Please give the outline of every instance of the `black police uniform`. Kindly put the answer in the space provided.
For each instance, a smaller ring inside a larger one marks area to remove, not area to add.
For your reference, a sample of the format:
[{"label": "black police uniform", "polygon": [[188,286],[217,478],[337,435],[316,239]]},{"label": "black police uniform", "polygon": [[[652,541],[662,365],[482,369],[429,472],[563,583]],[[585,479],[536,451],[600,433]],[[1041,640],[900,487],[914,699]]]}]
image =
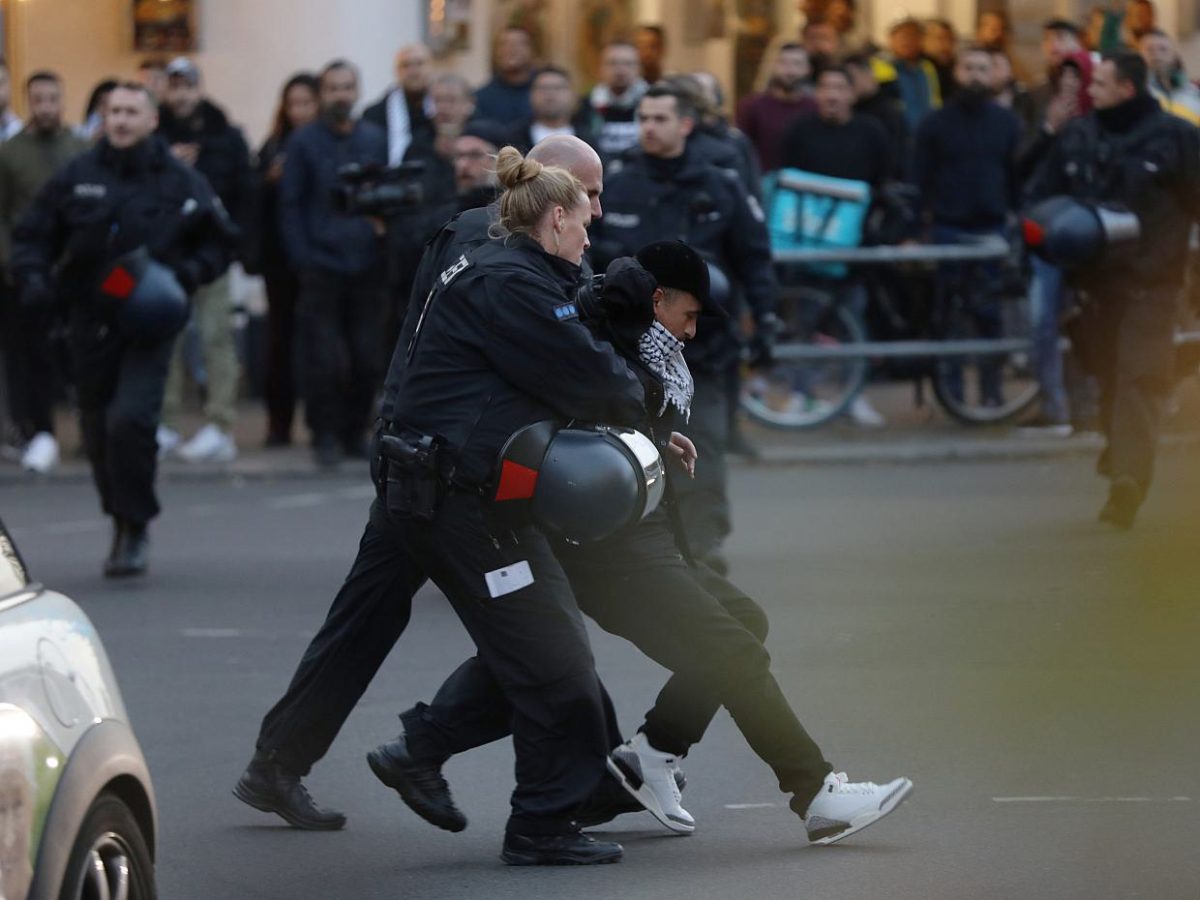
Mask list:
[{"label": "black police uniform", "polygon": [[1123,480],[1133,494],[1124,501],[1128,525],[1152,478],[1162,404],[1170,385],[1173,360],[1173,333],[1187,260],[1190,229],[1200,214],[1200,129],[1163,111],[1151,95],[1142,94],[1111,109],[1100,110],[1066,125],[1052,149],[1031,192],[1034,199],[1063,194],[1081,199],[1121,204],[1138,216],[1142,237],[1126,246],[1109,248],[1103,262],[1072,274],[1073,283],[1096,301],[1096,323],[1090,347],[1083,350],[1094,362],[1101,386],[1101,421],[1108,442],[1098,468],[1116,484]]},{"label": "black police uniform", "polygon": [[[654,748],[683,757],[702,737],[720,706],[726,706],[753,750],[775,771],[782,790],[793,794],[792,807],[801,816],[832,768],[796,717],[771,672],[769,655],[763,646],[768,626],[766,614],[754,601],[706,565],[688,557],[673,498],[677,472],[668,468],[668,491],[661,506],[633,528],[593,545],[578,547],[559,542],[554,546],[582,610],[608,632],[625,638],[672,673],[640,729]],[[460,666],[442,686],[429,704],[421,703],[401,714],[408,746],[418,757],[443,763],[452,755],[508,735],[512,713],[489,669],[477,656]],[[647,397],[662,396],[662,382],[637,359],[636,337],[603,323],[597,332],[629,358],[646,386]],[[669,403],[661,413],[649,414],[637,427],[652,439],[666,459],[671,432],[681,426],[674,408]]]},{"label": "black police uniform", "polygon": [[173,271],[187,292],[214,279],[229,266],[236,231],[204,178],[173,158],[160,139],[151,136],[128,150],[118,150],[105,141],[70,162],[47,183],[14,231],[12,265],[17,282],[28,286],[48,282],[54,272],[59,296],[69,305],[68,339],[80,410],[82,436],[104,511],[118,522],[142,528],[160,509],[154,489],[157,452],[156,435],[173,338],[148,344],[127,340],[116,326],[116,312],[98,293],[102,278],[117,257],[142,246]]},{"label": "black police uniform", "polygon": [[[776,286],[768,237],[760,205],[748,194],[734,171],[713,167],[689,145],[682,157],[670,160],[651,157],[637,150],[612,166],[606,176],[604,199],[605,214],[591,229],[593,259],[598,270],[617,256],[629,255],[654,240],[678,239],[687,243],[734,276],[755,319],[762,324],[774,313]],[[679,486],[678,497],[688,541],[700,559],[715,553],[731,529],[724,455],[729,438],[730,404],[729,378],[741,363],[736,309],[729,309],[730,321],[701,323],[685,354],[695,380],[695,394],[687,434],[696,444],[700,457],[695,480]]]}]

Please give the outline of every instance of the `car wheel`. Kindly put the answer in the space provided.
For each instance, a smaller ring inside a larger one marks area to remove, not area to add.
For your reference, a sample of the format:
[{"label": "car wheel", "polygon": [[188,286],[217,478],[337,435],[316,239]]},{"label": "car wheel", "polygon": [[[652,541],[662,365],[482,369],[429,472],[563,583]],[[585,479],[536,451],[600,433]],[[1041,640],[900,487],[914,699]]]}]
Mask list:
[{"label": "car wheel", "polygon": [[110,793],[103,793],[93,803],[84,819],[71,851],[64,879],[61,900],[156,900],[153,865],[142,831],[129,808],[121,799]]}]

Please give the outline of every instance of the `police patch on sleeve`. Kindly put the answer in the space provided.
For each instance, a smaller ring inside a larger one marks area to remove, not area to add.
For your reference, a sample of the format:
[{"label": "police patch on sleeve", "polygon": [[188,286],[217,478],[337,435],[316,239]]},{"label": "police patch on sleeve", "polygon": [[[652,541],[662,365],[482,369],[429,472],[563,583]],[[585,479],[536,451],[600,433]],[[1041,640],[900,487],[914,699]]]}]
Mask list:
[{"label": "police patch on sleeve", "polygon": [[576,303],[570,302],[555,306],[553,310],[556,320],[562,321],[578,319],[578,312]]},{"label": "police patch on sleeve", "polygon": [[449,285],[454,278],[467,268],[470,264],[466,256],[462,254],[457,261],[451,266],[441,273],[439,277],[443,285]]}]

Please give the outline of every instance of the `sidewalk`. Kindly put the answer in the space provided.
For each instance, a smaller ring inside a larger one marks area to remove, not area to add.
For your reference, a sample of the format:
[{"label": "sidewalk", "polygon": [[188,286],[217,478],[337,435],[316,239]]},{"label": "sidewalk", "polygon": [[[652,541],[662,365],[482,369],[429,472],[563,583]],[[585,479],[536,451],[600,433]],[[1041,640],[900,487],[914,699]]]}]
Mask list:
[{"label": "sidewalk", "polygon": [[[838,421],[811,431],[787,432],[745,423],[743,432],[762,454],[754,463],[732,456],[733,465],[804,465],[920,464],[1095,455],[1103,444],[1099,434],[1085,434],[1066,438],[1030,436],[1013,427],[967,427],[952,420],[928,396],[924,407],[916,408],[910,383],[872,385],[867,395],[889,422],[884,428],[866,429]],[[166,459],[159,468],[162,480],[194,480],[323,478],[332,472],[316,466],[301,425],[294,430],[299,442],[290,447],[267,450],[262,445],[266,430],[262,406],[244,402],[235,432],[240,457],[231,464],[189,464],[177,459]],[[1163,451],[1200,452],[1200,379],[1189,379],[1178,391],[1179,412],[1164,421]],[[81,450],[75,417],[64,411],[59,418],[59,434],[64,456],[62,464],[46,478],[87,481],[91,476]],[[37,480],[10,459],[0,460],[0,484]],[[346,459],[332,474],[345,476],[365,471],[365,462]],[[184,437],[190,436],[203,423],[198,413],[185,416]]]}]

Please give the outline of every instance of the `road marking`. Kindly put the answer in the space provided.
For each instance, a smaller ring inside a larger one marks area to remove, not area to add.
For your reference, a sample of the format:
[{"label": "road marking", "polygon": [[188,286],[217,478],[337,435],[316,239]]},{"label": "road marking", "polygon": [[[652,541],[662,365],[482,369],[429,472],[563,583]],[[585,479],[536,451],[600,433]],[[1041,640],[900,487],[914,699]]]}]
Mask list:
[{"label": "road marking", "polygon": [[282,510],[313,507],[325,503],[328,499],[328,494],[321,492],[319,493],[312,493],[288,495],[269,500],[266,505],[269,509]]},{"label": "road marking", "polygon": [[784,804],[772,802],[764,803],[728,804],[725,805],[725,809],[736,810],[771,808],[777,808]]},{"label": "road marking", "polygon": [[1087,803],[1158,803],[1191,802],[1192,797],[1180,796],[1163,798],[1145,797],[1094,797],[1072,796],[1015,796],[1013,797],[996,797],[990,798],[996,803],[1043,803],[1064,802]]},{"label": "road marking", "polygon": [[102,529],[106,523],[102,520],[91,519],[84,520],[69,521],[49,524],[42,526],[38,529],[41,533],[62,535],[83,533]]},{"label": "road marking", "polygon": [[189,638],[220,639],[234,638],[241,637],[243,633],[242,629],[228,628],[186,628],[181,630],[181,636]]}]

